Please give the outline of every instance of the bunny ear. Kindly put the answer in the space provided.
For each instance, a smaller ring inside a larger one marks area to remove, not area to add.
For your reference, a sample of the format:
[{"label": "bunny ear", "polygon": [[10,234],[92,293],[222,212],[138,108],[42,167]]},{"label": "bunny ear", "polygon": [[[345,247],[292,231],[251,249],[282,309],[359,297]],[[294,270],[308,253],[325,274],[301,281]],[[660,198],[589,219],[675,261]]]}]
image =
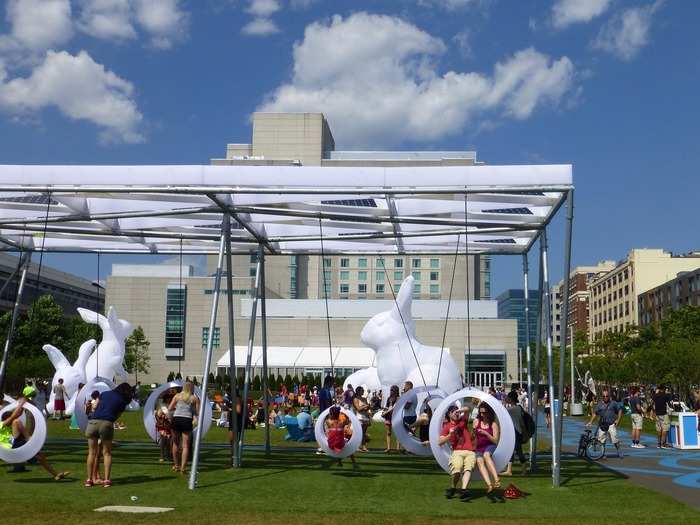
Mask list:
[{"label": "bunny ear", "polygon": [[77,310],[84,322],[91,324],[95,324],[99,325],[101,329],[105,330],[106,327],[108,327],[107,319],[99,313],[87,309],[81,308],[77,308]]},{"label": "bunny ear", "polygon": [[85,370],[84,369],[91,353],[96,344],[96,340],[90,339],[83,343],[80,347],[78,354],[78,358],[75,364],[76,367],[81,370]]},{"label": "bunny ear", "polygon": [[110,306],[108,310],[107,317],[108,322],[109,321],[110,325],[114,325],[118,323],[119,319],[115,308],[113,307],[115,306]]},{"label": "bunny ear", "polygon": [[66,358],[61,350],[49,344],[47,344],[42,347],[46,353],[54,367],[57,370],[61,368],[70,367],[70,363]]},{"label": "bunny ear", "polygon": [[408,324],[412,321],[412,310],[411,310],[414,285],[414,280],[413,276],[408,276],[403,282],[397,295],[396,299],[396,303],[392,312],[396,318]]}]

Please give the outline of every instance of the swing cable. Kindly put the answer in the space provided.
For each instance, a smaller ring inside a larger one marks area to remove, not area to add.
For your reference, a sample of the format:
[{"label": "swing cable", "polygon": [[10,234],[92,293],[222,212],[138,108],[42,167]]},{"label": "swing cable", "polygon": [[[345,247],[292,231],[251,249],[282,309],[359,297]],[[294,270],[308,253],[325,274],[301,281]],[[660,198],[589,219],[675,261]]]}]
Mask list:
[{"label": "swing cable", "polygon": [[335,378],[332,348],[331,333],[328,297],[328,286],[326,280],[325,259],[325,255],[323,237],[322,219],[319,215],[320,244],[321,250],[321,269],[323,277],[323,282],[325,306],[327,326],[329,351],[331,370],[331,377]]},{"label": "swing cable", "polygon": [[454,257],[452,274],[449,293],[443,334],[441,348],[440,357],[436,382],[436,386],[439,386],[439,381],[444,350],[448,323],[454,283],[455,279],[456,268],[458,260],[460,240],[461,235],[458,233],[456,247]]},{"label": "swing cable", "polygon": [[471,327],[470,304],[470,282],[469,259],[468,232],[468,194],[465,190],[464,204],[465,216],[465,253],[466,275],[466,304],[467,324],[466,328],[467,334],[467,348],[468,352],[467,365],[467,385],[470,386],[471,372]]}]

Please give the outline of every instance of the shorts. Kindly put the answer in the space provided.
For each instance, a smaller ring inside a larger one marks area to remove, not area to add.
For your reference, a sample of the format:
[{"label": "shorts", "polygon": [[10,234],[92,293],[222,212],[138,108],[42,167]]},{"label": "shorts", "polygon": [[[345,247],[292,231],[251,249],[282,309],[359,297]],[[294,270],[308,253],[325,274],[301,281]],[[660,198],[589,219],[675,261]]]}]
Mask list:
[{"label": "shorts", "polygon": [[656,429],[658,433],[663,431],[668,432],[670,429],[670,418],[668,414],[663,415],[656,415]]},{"label": "shorts", "polygon": [[473,471],[476,461],[476,456],[474,451],[466,450],[454,450],[451,454],[449,462],[449,472],[451,475],[460,474]]},{"label": "shorts", "polygon": [[613,444],[617,444],[619,441],[617,435],[617,429],[615,424],[611,424],[606,432],[599,428],[598,433],[598,440],[603,444],[605,444],[607,435],[608,434],[610,435],[610,439]]},{"label": "shorts", "polygon": [[496,449],[496,445],[489,445],[484,449],[480,451],[476,451],[476,458],[483,458],[485,453],[490,453],[492,456]]},{"label": "shorts", "polygon": [[192,432],[193,428],[193,423],[192,418],[188,417],[174,417],[172,424],[172,430],[182,433],[187,433]]},{"label": "shorts", "polygon": [[66,408],[64,400],[54,400],[54,411],[65,411]]},{"label": "shorts", "polygon": [[632,428],[634,430],[642,430],[643,424],[643,416],[640,414],[631,414]]},{"label": "shorts", "polygon": [[86,428],[85,435],[88,439],[100,439],[103,441],[112,441],[114,436],[114,423],[110,421],[97,419],[89,420]]}]

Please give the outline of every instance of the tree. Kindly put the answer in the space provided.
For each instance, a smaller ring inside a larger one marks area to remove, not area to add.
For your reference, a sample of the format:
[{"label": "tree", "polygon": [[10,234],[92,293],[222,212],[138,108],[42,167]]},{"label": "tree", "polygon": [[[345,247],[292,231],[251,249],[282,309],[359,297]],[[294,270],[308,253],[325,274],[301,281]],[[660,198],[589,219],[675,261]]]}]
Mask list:
[{"label": "tree", "polygon": [[175,376],[174,372],[171,371],[168,375],[166,380],[167,382],[171,382],[174,381]]},{"label": "tree", "polygon": [[261,381],[260,376],[256,374],[254,377],[252,384],[252,390],[255,391],[260,391],[261,389]]},{"label": "tree", "polygon": [[175,374],[175,378],[177,381],[181,381],[182,380],[182,376],[180,372],[178,371],[176,375]]},{"label": "tree", "polygon": [[150,359],[149,350],[150,342],[147,340],[142,327],[139,325],[126,340],[125,355],[124,361],[127,372],[134,373],[136,382],[138,382],[138,372],[147,373],[150,369]]}]

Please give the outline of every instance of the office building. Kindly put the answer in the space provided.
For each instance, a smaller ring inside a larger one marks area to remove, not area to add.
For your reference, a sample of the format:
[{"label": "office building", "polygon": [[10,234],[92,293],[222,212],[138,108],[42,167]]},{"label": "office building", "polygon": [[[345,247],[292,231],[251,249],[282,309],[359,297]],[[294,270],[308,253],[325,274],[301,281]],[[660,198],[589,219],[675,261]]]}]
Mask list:
[{"label": "office building", "polygon": [[671,310],[677,310],[687,305],[700,306],[700,260],[696,270],[679,273],[676,278],[666,282],[639,295],[638,303],[640,326],[646,326],[659,323],[667,314]]},{"label": "office building", "polygon": [[[517,322],[518,348],[523,352],[526,348],[525,301],[523,289],[510,289],[501,293],[497,298],[499,319],[515,319]],[[531,348],[532,349],[536,340],[538,315],[539,313],[539,299],[537,290],[530,290],[528,295],[529,317],[529,337]]]}]

